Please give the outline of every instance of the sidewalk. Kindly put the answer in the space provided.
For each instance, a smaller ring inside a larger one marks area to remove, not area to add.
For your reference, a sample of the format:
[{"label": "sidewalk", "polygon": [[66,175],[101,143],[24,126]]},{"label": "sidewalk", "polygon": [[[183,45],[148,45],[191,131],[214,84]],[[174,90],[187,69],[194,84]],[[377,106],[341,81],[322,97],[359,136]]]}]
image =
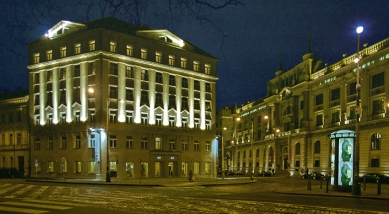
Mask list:
[{"label": "sidewalk", "polygon": [[181,178],[174,177],[170,178],[151,178],[133,179],[111,178],[111,182],[106,182],[105,180],[91,179],[60,179],[62,178],[54,179],[45,178],[39,179],[26,179],[26,181],[31,182],[41,182],[64,183],[84,184],[99,185],[106,185],[129,186],[144,186],[167,187],[183,187],[204,186],[227,185],[247,184],[256,182],[256,180],[251,180],[250,177],[226,177],[225,179],[219,178],[215,179],[205,178],[195,178],[194,182],[189,182],[187,178]]},{"label": "sidewalk", "polygon": [[323,181],[321,188],[319,184],[312,184],[311,190],[308,189],[308,185],[301,187],[297,188],[278,191],[277,193],[282,194],[306,195],[322,196],[337,197],[363,198],[383,200],[389,200],[389,184],[381,184],[381,191],[380,195],[377,194],[378,190],[377,184],[373,183],[366,183],[366,187],[364,184],[361,184],[361,195],[354,195],[350,192],[344,192],[333,190],[331,185],[329,185],[327,193],[326,183]]}]

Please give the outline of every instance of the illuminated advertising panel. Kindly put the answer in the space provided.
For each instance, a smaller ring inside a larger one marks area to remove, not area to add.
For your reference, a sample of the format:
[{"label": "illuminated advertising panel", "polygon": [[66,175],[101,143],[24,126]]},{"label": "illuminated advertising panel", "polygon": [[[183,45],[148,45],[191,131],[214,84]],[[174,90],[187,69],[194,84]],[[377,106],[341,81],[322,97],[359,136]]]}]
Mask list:
[{"label": "illuminated advertising panel", "polygon": [[353,155],[354,147],[354,138],[339,138],[338,160],[338,185],[346,186],[350,186],[352,185],[353,171],[353,163],[354,153]]}]

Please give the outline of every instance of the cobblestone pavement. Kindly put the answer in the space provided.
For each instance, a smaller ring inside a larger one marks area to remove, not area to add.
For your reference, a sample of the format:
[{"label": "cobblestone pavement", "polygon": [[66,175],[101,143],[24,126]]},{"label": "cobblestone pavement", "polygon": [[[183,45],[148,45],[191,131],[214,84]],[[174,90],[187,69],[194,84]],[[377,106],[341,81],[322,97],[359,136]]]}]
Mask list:
[{"label": "cobblestone pavement", "polygon": [[[282,203],[273,203],[242,200],[219,199],[199,197],[202,194],[204,194],[206,187],[199,186],[187,187],[165,187],[161,188],[151,187],[116,187],[112,186],[108,187],[104,186],[62,186],[38,184],[26,184],[0,183],[0,197],[7,199],[14,199],[16,198],[34,200],[51,201],[66,203],[81,204],[101,208],[107,208],[113,212],[120,211],[126,213],[332,213],[380,213],[354,210],[349,210],[311,206],[300,206]],[[199,192],[193,196],[185,196],[185,192]],[[269,190],[274,189],[276,184],[270,184],[266,186]],[[221,191],[216,194],[223,195],[227,192]],[[3,213],[0,208],[0,213]]]}]

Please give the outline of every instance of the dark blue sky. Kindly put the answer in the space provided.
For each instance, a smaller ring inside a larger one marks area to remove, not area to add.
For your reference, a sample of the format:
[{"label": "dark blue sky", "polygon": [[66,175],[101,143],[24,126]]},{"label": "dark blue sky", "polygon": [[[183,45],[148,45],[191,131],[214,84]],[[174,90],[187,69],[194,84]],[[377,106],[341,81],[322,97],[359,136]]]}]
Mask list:
[{"label": "dark blue sky", "polygon": [[[311,50],[316,53],[318,58],[324,60],[330,64],[339,61],[344,53],[350,55],[356,52],[357,46],[357,35],[355,31],[357,26],[362,25],[365,29],[361,36],[361,48],[363,43],[371,45],[389,37],[389,1],[383,0],[314,0],[273,0],[269,1],[253,0],[242,1],[244,5],[233,5],[217,10],[213,10],[204,6],[196,7],[193,0],[186,0],[187,4],[180,4],[170,5],[171,11],[164,0],[158,1],[142,0],[148,4],[143,5],[140,15],[140,22],[148,25],[152,28],[166,28],[180,37],[194,44],[219,59],[217,70],[219,80],[217,84],[217,109],[227,105],[231,106],[235,102],[239,105],[266,96],[266,82],[274,76],[280,65],[280,53],[282,53],[283,70],[288,70],[302,61],[302,56],[307,52],[309,32],[311,36]],[[83,22],[108,16],[112,16],[112,11],[101,9],[105,7],[93,7],[90,11],[84,2],[93,2],[89,0],[81,1],[72,0],[66,1],[52,0],[25,0],[15,1],[8,0],[0,2],[0,63],[0,91],[9,91],[28,88],[27,52],[27,44],[45,33],[45,31],[61,20],[67,20],[77,22]],[[134,13],[130,10],[114,14],[116,18],[134,22]],[[217,0],[211,2],[224,2],[224,0]]]}]

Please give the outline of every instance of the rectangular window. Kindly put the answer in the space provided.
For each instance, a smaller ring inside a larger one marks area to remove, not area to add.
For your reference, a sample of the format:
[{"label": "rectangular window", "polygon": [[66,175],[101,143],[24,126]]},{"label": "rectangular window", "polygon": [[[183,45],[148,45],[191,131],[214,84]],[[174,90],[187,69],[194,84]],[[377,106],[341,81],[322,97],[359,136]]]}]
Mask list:
[{"label": "rectangular window", "polygon": [[188,98],[186,97],[182,97],[182,109],[185,110],[185,109],[188,110]]},{"label": "rectangular window", "polygon": [[90,161],[89,164],[89,173],[91,174],[96,173],[96,172],[97,166],[96,168],[97,164],[97,163],[93,161]]},{"label": "rectangular window", "polygon": [[188,79],[186,78],[182,78],[182,88],[188,88]]},{"label": "rectangular window", "polygon": [[193,70],[195,71],[199,71],[199,62],[197,61],[193,61]]},{"label": "rectangular window", "polygon": [[61,149],[66,149],[66,136],[62,136],[61,145]]},{"label": "rectangular window", "polygon": [[194,82],[194,90],[200,90],[200,82],[196,80]]},{"label": "rectangular window", "polygon": [[175,56],[173,55],[169,55],[169,65],[171,66],[175,66]]},{"label": "rectangular window", "polygon": [[155,140],[155,149],[160,150],[162,149],[162,139],[160,137],[156,137]]},{"label": "rectangular window", "polygon": [[116,50],[116,42],[112,41],[110,43],[110,52],[114,52],[115,54]]},{"label": "rectangular window", "polygon": [[117,146],[117,140],[116,135],[110,135],[110,141],[109,139],[110,144],[110,148],[116,148]]},{"label": "rectangular window", "polygon": [[22,134],[21,133],[17,133],[17,145],[21,145],[22,143]]},{"label": "rectangular window", "polygon": [[157,93],[156,96],[156,106],[162,106],[163,102],[162,101],[162,94],[161,93]]},{"label": "rectangular window", "polygon": [[303,110],[304,108],[304,101],[300,101],[300,110]]},{"label": "rectangular window", "polygon": [[53,149],[53,138],[50,136],[48,140],[48,149],[51,150]]},{"label": "rectangular window", "polygon": [[331,101],[338,100],[340,99],[340,88],[335,89],[331,90]]},{"label": "rectangular window", "polygon": [[187,140],[182,140],[182,149],[183,151],[187,151],[188,149],[188,144]]},{"label": "rectangular window", "polygon": [[133,93],[132,89],[126,89],[126,100],[131,101],[133,101]]},{"label": "rectangular window", "polygon": [[80,136],[76,136],[75,143],[75,147],[73,147],[79,149],[81,146],[81,141]]},{"label": "rectangular window", "polygon": [[48,61],[52,60],[52,50],[47,50],[46,53],[46,60]]},{"label": "rectangular window", "polygon": [[126,139],[126,148],[133,148],[133,141],[132,136],[127,136]]},{"label": "rectangular window", "polygon": [[116,75],[117,77],[118,73],[118,64],[116,63],[110,63],[110,74],[112,75]]},{"label": "rectangular window", "polygon": [[156,62],[158,63],[162,63],[162,53],[160,52],[156,52],[155,54],[156,58]]},{"label": "rectangular window", "polygon": [[133,56],[133,46],[131,45],[127,45],[126,48],[126,52],[127,56]]},{"label": "rectangular window", "polygon": [[349,120],[356,119],[356,117],[355,106],[351,106],[350,108],[349,106],[349,119],[348,117]]},{"label": "rectangular window", "polygon": [[207,92],[211,92],[211,84],[210,83],[206,83],[205,86],[205,91]]},{"label": "rectangular window", "polygon": [[80,174],[81,173],[81,169],[82,165],[81,161],[75,161],[75,173]]},{"label": "rectangular window", "polygon": [[141,59],[147,59],[147,49],[141,49]]},{"label": "rectangular window", "polygon": [[176,150],[176,144],[175,139],[170,139],[169,142],[169,149],[172,151]]},{"label": "rectangular window", "polygon": [[89,43],[89,51],[94,51],[95,49],[95,40],[90,40]]},{"label": "rectangular window", "polygon": [[375,75],[372,76],[372,80],[371,87],[372,89],[378,87],[383,86],[385,84],[384,73],[385,72],[380,72],[382,73],[379,73]]},{"label": "rectangular window", "polygon": [[354,83],[350,83],[349,86],[349,95],[353,95],[356,94],[356,82],[352,82]]},{"label": "rectangular window", "polygon": [[40,139],[41,138],[36,138],[35,141],[35,150],[40,150],[40,144],[41,146]]},{"label": "rectangular window", "polygon": [[169,85],[172,86],[176,86],[176,82],[175,77],[174,75],[169,75]]},{"label": "rectangular window", "polygon": [[320,95],[316,95],[315,100],[315,105],[319,105],[323,104],[323,94],[318,94]]},{"label": "rectangular window", "polygon": [[148,81],[149,80],[148,77],[148,70],[144,70],[144,68],[141,72],[141,80]]},{"label": "rectangular window", "polygon": [[200,145],[199,140],[194,140],[194,151],[199,151],[200,149]]},{"label": "rectangular window", "polygon": [[128,78],[133,78],[133,67],[131,66],[126,66],[126,70],[125,77]]},{"label": "rectangular window", "polygon": [[194,100],[194,109],[196,110],[200,110],[200,101],[198,100]]},{"label": "rectangular window", "polygon": [[76,55],[81,53],[81,45],[82,44],[78,43],[74,45],[74,54]]},{"label": "rectangular window", "polygon": [[74,65],[74,77],[80,77],[80,65]]},{"label": "rectangular window", "polygon": [[181,68],[187,68],[187,59],[182,57],[181,60]]},{"label": "rectangular window", "polygon": [[60,57],[62,58],[66,57],[66,47],[61,47],[60,50]]},{"label": "rectangular window", "polygon": [[148,147],[148,142],[147,137],[141,137],[141,149],[147,149]]},{"label": "rectangular window", "polygon": [[384,107],[384,101],[382,100],[373,100],[372,103],[372,115],[377,115],[385,112]]},{"label": "rectangular window", "polygon": [[95,136],[96,135],[92,134],[89,136],[89,140],[88,147],[91,148],[95,148],[95,142],[96,144]]},{"label": "rectangular window", "polygon": [[320,160],[315,160],[314,163],[314,167],[320,167]]},{"label": "rectangular window", "polygon": [[13,134],[9,134],[9,141],[10,139],[9,144],[12,145],[14,144],[13,140],[14,142],[13,138]]},{"label": "rectangular window", "polygon": [[300,167],[300,162],[301,161],[297,160],[295,162],[295,167]]},{"label": "rectangular window", "polygon": [[211,72],[211,65],[209,64],[205,64],[205,74],[210,74]]},{"label": "rectangular window", "polygon": [[141,91],[141,103],[143,104],[147,104],[148,102],[148,92],[146,91]]},{"label": "rectangular window", "polygon": [[340,122],[340,111],[339,110],[336,110],[332,111],[332,121],[330,122],[335,123]]},{"label": "rectangular window", "polygon": [[316,115],[316,126],[320,126],[323,125],[323,114],[320,114]]},{"label": "rectangular window", "polygon": [[211,149],[211,145],[209,141],[206,141],[205,144],[205,151],[210,151]]},{"label": "rectangular window", "polygon": [[162,73],[158,72],[156,72],[156,81],[155,79],[156,83],[161,83],[162,85],[163,82]]},{"label": "rectangular window", "polygon": [[118,97],[117,92],[117,87],[110,86],[109,89],[110,87],[110,92],[109,97],[112,98],[116,99]]},{"label": "rectangular window", "polygon": [[34,53],[33,56],[33,63],[36,64],[40,62],[39,56],[41,55],[38,53]]},{"label": "rectangular window", "polygon": [[372,158],[371,161],[371,165],[370,163],[371,167],[379,167],[380,166],[379,159],[377,158]]},{"label": "rectangular window", "polygon": [[169,108],[175,108],[176,106],[176,101],[175,103],[176,98],[175,100],[176,97],[173,95],[169,95]]}]

